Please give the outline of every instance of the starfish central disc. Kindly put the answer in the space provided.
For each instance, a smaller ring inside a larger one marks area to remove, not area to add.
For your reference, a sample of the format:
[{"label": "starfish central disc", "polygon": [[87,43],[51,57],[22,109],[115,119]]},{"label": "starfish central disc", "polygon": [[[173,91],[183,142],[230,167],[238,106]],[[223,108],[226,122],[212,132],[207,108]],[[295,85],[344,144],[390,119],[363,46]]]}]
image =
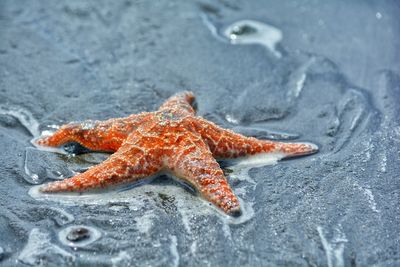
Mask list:
[{"label": "starfish central disc", "polygon": [[209,121],[195,115],[195,111],[192,105],[195,96],[190,92],[182,92],[169,98],[157,111],[136,114],[123,118],[110,119],[105,121],[89,121],[66,124],[50,136],[40,138],[36,141],[38,145],[56,147],[68,142],[77,142],[92,150],[114,152],[108,159],[84,172],[71,178],[46,184],[40,190],[47,193],[74,191],[83,191],[98,188],[103,188],[113,184],[134,182],[156,174],[161,171],[167,171],[191,185],[206,199],[230,215],[240,215],[240,204],[215,158],[235,158],[264,153],[279,153],[286,157],[300,156],[314,153],[318,150],[317,146],[309,143],[287,143],[267,141],[244,136],[222,128]]}]

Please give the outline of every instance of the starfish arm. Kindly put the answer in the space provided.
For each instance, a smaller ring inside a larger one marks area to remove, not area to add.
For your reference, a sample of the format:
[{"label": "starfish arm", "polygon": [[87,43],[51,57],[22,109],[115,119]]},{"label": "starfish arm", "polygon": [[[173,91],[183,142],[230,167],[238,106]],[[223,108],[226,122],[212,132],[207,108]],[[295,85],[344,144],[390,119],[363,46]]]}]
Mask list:
[{"label": "starfish arm", "polygon": [[276,142],[265,140],[261,140],[251,137],[247,137],[236,133],[230,130],[224,129],[211,122],[205,120],[201,118],[198,118],[193,124],[196,130],[202,137],[209,147],[214,156],[218,158],[233,158],[242,157],[248,155],[253,155],[261,153],[281,153],[285,157],[292,157],[306,155],[314,153],[318,151],[318,147],[311,143],[292,143]]},{"label": "starfish arm", "polygon": [[123,144],[119,150],[102,163],[91,168],[85,172],[64,180],[49,183],[45,185],[41,189],[42,192],[52,193],[53,192],[63,192],[72,191],[79,192],[91,189],[102,188],[115,184],[130,182],[134,182],[148,177],[154,175],[161,170],[162,166],[160,159],[155,157],[147,151],[137,146],[133,146],[128,142]]},{"label": "starfish arm", "polygon": [[186,91],[182,92],[174,95],[168,99],[160,106],[159,111],[165,111],[170,112],[181,115],[194,115],[195,111],[193,107],[192,106],[193,103],[195,98],[192,92]]},{"label": "starfish arm", "polygon": [[173,173],[174,175],[190,184],[206,199],[221,209],[226,213],[235,216],[241,214],[239,202],[233,191],[229,185],[223,172],[207,146],[201,139],[190,134],[187,134],[181,141],[168,161],[167,166]]},{"label": "starfish arm", "polygon": [[137,115],[132,115],[128,117],[124,118],[111,119],[104,121],[92,121],[90,120],[78,123],[71,123],[64,125],[54,133],[52,135],[41,138],[35,141],[38,145],[56,147],[68,142],[77,142],[86,147],[92,150],[101,151],[107,151],[114,152],[118,150],[129,134],[132,131],[140,125],[146,115],[145,112]]}]

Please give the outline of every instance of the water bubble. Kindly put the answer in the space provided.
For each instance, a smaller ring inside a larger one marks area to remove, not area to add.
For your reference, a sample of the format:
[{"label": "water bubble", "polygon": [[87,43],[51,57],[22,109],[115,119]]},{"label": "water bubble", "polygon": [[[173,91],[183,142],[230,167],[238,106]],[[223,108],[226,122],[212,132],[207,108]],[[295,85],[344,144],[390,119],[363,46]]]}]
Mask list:
[{"label": "water bubble", "polygon": [[39,150],[35,148],[27,147],[25,153],[25,161],[24,168],[26,175],[24,178],[26,181],[32,184],[40,184],[48,178],[53,179],[61,179],[73,176],[75,173],[68,169],[65,163],[61,160],[59,154]]},{"label": "water bubble", "polygon": [[90,237],[89,230],[86,228],[81,227],[74,229],[70,231],[66,237],[66,239],[70,241],[77,242],[82,240],[87,239]]},{"label": "water bubble", "polygon": [[282,54],[276,49],[277,44],[282,40],[283,34],[279,29],[265,23],[260,22],[251,20],[243,20],[234,23],[228,26],[223,33],[231,42],[233,44],[259,44],[264,46],[273,53],[276,57],[281,58]]},{"label": "water bubble", "polygon": [[[57,180],[72,177],[78,172],[82,172],[94,165],[102,162],[110,156],[106,153],[88,153],[77,156],[74,154],[67,154],[63,149],[57,148],[48,148],[39,146],[35,148],[31,147],[26,148],[25,155],[25,163],[24,167],[26,175],[23,179],[32,184],[39,184],[44,182],[48,178]],[[83,148],[78,151],[73,148],[70,149],[76,152],[83,152],[84,148]]]},{"label": "water bubble", "polygon": [[84,247],[98,240],[101,236],[101,232],[95,228],[83,225],[73,225],[75,226],[70,226],[60,231],[58,235],[60,240],[62,243],[71,247]]},{"label": "water bubble", "polygon": [[235,25],[232,29],[230,36],[231,39],[234,40],[238,38],[238,36],[249,35],[249,34],[253,34],[257,32],[257,29],[249,25],[243,24],[245,25]]}]

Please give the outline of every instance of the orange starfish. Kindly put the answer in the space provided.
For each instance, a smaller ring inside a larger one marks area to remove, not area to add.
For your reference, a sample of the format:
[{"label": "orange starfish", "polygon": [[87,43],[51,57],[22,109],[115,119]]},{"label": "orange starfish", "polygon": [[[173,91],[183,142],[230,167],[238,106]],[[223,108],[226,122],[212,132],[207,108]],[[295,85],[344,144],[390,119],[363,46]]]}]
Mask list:
[{"label": "orange starfish", "polygon": [[228,130],[221,128],[213,123],[195,115],[195,111],[192,105],[195,96],[190,92],[183,92],[170,97],[156,112],[146,112],[124,118],[111,119],[104,121],[87,121],[80,123],[72,123],[64,125],[52,135],[37,140],[37,144],[45,146],[57,147],[67,142],[74,141],[92,150],[116,152],[104,162],[86,171],[71,178],[46,184],[41,188],[41,192],[48,192],[83,191],[88,189],[101,188],[114,184],[125,182],[135,182],[163,171],[168,172],[190,184],[206,199],[230,215],[237,215],[241,214],[239,202],[215,158],[235,158],[264,153],[279,153],[286,157],[290,157],[310,154],[317,151],[317,146],[309,143],[289,143],[275,142],[246,137]]}]

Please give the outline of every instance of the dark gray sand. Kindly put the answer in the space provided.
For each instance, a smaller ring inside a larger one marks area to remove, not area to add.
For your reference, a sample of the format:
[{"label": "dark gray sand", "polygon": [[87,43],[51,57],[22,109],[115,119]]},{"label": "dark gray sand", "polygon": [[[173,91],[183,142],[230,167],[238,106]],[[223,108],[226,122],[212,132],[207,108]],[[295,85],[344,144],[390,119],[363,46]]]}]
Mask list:
[{"label": "dark gray sand", "polygon": [[[400,137],[400,8],[397,1],[162,1],[10,1],[0,2],[0,168],[0,266],[42,265],[47,266],[392,266],[400,266],[400,168],[399,159]],[[221,163],[244,208],[243,216],[234,219],[223,215],[186,187],[165,176],[158,177],[141,185],[82,195],[45,196],[37,193],[37,184],[69,176],[105,159],[107,154],[89,153],[74,144],[60,151],[40,151],[29,142],[44,131],[54,131],[55,126],[71,121],[117,117],[156,109],[167,97],[180,90],[193,90],[197,97],[198,114],[224,127],[261,138],[315,142],[321,147],[318,154],[263,166],[239,167],[225,162]]]}]

